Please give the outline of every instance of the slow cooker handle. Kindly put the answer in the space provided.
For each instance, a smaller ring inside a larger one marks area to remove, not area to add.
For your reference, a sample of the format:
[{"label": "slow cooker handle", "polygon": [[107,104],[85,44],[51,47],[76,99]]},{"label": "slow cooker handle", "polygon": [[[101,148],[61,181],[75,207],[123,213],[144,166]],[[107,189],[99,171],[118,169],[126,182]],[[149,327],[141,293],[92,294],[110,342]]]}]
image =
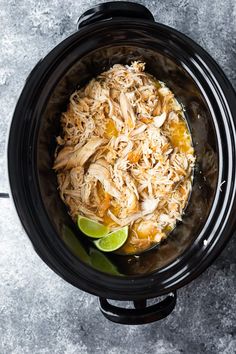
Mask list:
[{"label": "slow cooker handle", "polygon": [[111,2],[103,3],[99,4],[88,10],[79,17],[78,22],[78,29],[99,21],[110,20],[116,17],[131,18],[137,18],[149,20],[154,21],[154,18],[150,11],[144,6],[140,4],[131,2],[121,1],[119,2],[113,1]]},{"label": "slow cooker handle", "polygon": [[130,309],[122,308],[115,306],[111,304],[104,298],[99,298],[100,304],[100,309],[102,313],[105,317],[111,321],[121,324],[136,325],[141,324],[145,324],[160,320],[168,316],[173,310],[175,308],[177,296],[176,292],[170,294],[163,300],[151,306],[146,307],[146,300],[134,301],[134,309]]},{"label": "slow cooker handle", "polygon": [[0,198],[9,198],[10,197],[8,193],[1,193],[0,191]]}]

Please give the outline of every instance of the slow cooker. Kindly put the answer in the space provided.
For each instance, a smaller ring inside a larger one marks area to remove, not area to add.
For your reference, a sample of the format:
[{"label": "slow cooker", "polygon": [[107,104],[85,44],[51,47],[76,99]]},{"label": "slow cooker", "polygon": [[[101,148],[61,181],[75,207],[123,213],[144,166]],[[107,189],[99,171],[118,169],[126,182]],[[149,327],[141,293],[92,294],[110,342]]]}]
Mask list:
[{"label": "slow cooker", "polygon": [[[138,3],[120,2],[111,2],[98,5],[84,13],[79,19],[77,31],[58,45],[43,59],[37,64],[28,77],[16,107],[10,128],[8,144],[8,170],[11,195],[21,222],[37,253],[50,268],[72,285],[99,297],[101,311],[109,319],[115,322],[127,324],[142,324],[162,319],[172,312],[176,304],[176,291],[201,274],[217,257],[235,230],[236,200],[236,135],[235,131],[236,111],[236,95],[231,85],[217,63],[196,43],[178,31],[155,21],[148,9]],[[56,176],[52,168],[57,136],[60,130],[60,114],[66,108],[70,95],[77,87],[81,87],[98,74],[116,63],[129,64],[136,59],[146,62],[146,70],[165,83],[174,93],[185,109],[186,117],[191,131],[196,157],[193,188],[189,202],[183,218],[165,242],[156,248],[138,255],[128,256],[101,253],[84,237],[71,220],[58,192]],[[134,306],[130,308],[115,305],[107,300],[132,300]],[[162,296],[160,301],[148,306],[146,300]]]}]

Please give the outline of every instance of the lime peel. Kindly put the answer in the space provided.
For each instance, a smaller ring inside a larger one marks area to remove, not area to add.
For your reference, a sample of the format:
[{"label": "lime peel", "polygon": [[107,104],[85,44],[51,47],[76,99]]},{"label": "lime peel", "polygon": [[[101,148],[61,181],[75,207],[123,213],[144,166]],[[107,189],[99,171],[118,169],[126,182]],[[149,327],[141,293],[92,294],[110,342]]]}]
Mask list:
[{"label": "lime peel", "polygon": [[78,226],[81,231],[87,236],[94,238],[101,238],[109,234],[109,228],[105,225],[102,224],[83,216],[79,215],[78,218]]},{"label": "lime peel", "polygon": [[110,233],[102,238],[101,238],[98,240],[94,241],[94,243],[98,249],[104,252],[111,252],[116,250],[120,248],[126,241],[128,237],[128,226],[125,226],[125,227]]}]

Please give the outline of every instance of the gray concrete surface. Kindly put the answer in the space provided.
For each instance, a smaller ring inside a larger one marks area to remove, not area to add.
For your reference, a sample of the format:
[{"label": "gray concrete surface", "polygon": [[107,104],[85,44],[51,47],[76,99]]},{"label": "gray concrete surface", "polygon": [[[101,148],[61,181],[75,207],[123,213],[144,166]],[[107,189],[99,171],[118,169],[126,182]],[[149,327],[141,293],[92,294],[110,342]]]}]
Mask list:
[{"label": "gray concrete surface", "polygon": [[[177,308],[169,317],[161,322],[143,326],[121,326],[108,322],[99,312],[96,298],[73,287],[58,277],[39,259],[18,222],[10,200],[0,200],[0,354],[55,354],[129,354],[169,354],[186,353],[231,354],[236,353],[236,236],[232,239],[222,254],[208,270],[195,281],[179,291]],[[28,74],[39,59],[62,40],[75,31],[77,17],[85,10],[99,1],[71,0],[39,0],[0,0],[0,172],[0,193],[8,189],[5,168],[5,156],[4,152],[7,130],[16,102]],[[236,3],[232,0],[205,0],[165,0],[151,1],[145,0],[140,2],[147,5],[157,20],[173,27],[187,34],[205,48],[222,66],[236,89]]]}]

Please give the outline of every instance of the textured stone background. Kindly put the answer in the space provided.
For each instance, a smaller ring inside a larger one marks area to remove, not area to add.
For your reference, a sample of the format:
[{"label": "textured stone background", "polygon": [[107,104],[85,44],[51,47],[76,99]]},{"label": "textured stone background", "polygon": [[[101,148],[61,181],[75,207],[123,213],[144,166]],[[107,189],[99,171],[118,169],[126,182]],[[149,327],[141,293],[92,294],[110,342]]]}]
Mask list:
[{"label": "textured stone background", "polygon": [[[218,353],[231,354],[236,353],[236,237],[232,238],[226,249],[210,268],[198,279],[178,292],[178,304],[176,310],[166,319],[161,322],[143,326],[123,326],[110,323],[99,313],[96,298],[81,291],[66,283],[55,274],[39,259],[18,222],[10,200],[0,200],[0,354],[39,354],[88,354],[116,354],[141,353],[150,354],[205,353],[214,354]],[[99,1],[71,0],[36,1],[32,0],[0,0],[0,142],[0,192],[8,189],[5,173],[5,148],[7,129],[18,97],[28,74],[39,59],[62,40],[75,31],[77,18],[85,10]],[[147,5],[155,16],[156,20],[171,26],[187,34],[205,48],[218,62],[223,68],[236,89],[236,4],[234,0],[191,0],[165,0],[151,1],[145,0],[140,2]]]}]

